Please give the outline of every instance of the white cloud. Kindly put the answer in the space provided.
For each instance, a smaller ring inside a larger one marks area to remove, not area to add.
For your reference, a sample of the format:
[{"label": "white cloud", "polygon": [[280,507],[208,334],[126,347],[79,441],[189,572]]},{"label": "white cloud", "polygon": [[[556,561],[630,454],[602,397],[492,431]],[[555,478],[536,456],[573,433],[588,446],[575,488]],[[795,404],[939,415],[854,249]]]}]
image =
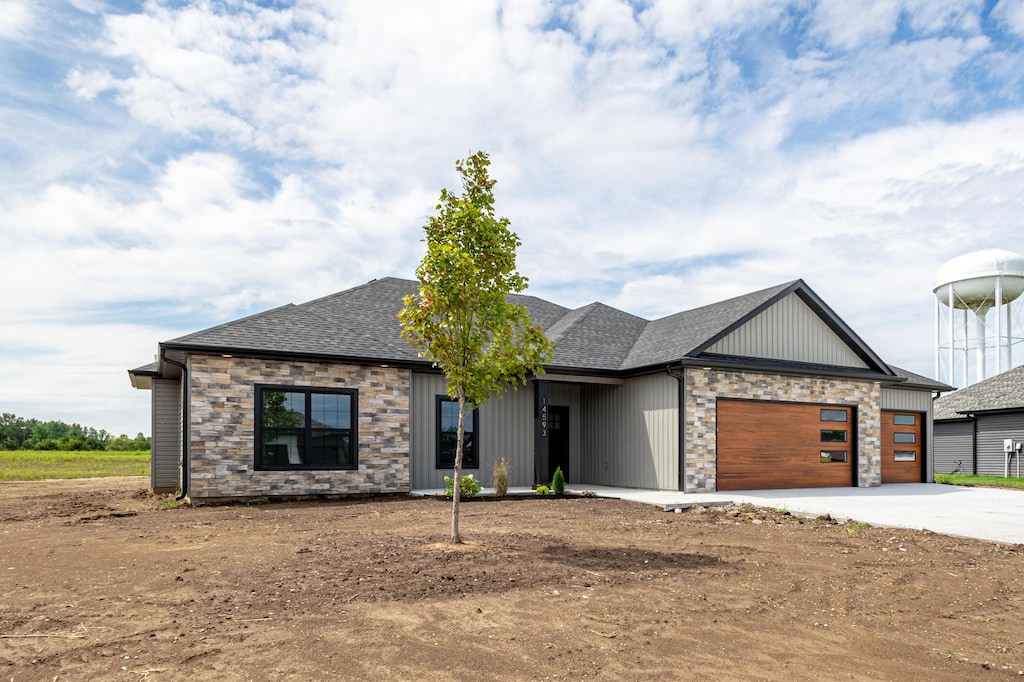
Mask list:
[{"label": "white cloud", "polygon": [[1010,30],[1018,36],[1024,36],[1024,0],[1000,0],[992,11],[992,15],[1000,21]]},{"label": "white cloud", "polygon": [[[982,33],[979,1],[892,0],[865,4],[740,0],[547,2],[543,0],[431,4],[401,2],[175,3],[153,0],[134,13],[108,13],[100,3],[78,1],[76,33],[62,44],[56,18],[35,34],[41,58],[67,66],[56,80],[17,79],[18,99],[32,104],[0,116],[0,287],[34,287],[4,302],[0,314],[31,344],[64,358],[88,324],[109,311],[132,338],[150,336],[123,366],[145,362],[159,339],[285,302],[299,302],[383,275],[411,276],[422,251],[419,232],[442,186],[457,186],[452,161],[480,148],[491,151],[499,208],[524,240],[518,263],[539,294],[573,306],[597,299],[652,317],[803,277],[883,355],[925,373],[930,356],[930,282],[938,264],[962,251],[990,245],[1022,250],[1017,231],[1021,207],[1021,58],[1014,43]],[[139,301],[195,316],[193,321],[138,325]],[[993,15],[1012,28],[1017,6],[1002,2]]]},{"label": "white cloud", "polygon": [[16,39],[24,35],[31,25],[33,20],[33,14],[27,3],[19,0],[0,0],[0,39]]},{"label": "white cloud", "polygon": [[[53,185],[37,197],[20,201],[0,212],[1,286],[24,292],[4,305],[8,315],[50,318],[82,306],[101,306],[123,301],[179,301],[182,307],[211,306],[229,315],[243,305],[272,305],[310,298],[325,292],[311,286],[307,272],[321,273],[316,284],[337,288],[397,269],[402,253],[380,252],[379,238],[388,235],[407,240],[406,232],[416,229],[429,199],[416,193],[411,201],[400,196],[385,202],[366,193],[350,197],[347,205],[323,208],[312,196],[301,178],[286,176],[272,196],[261,199],[248,198],[251,181],[232,158],[205,152],[170,161],[149,197],[127,203],[96,187]],[[338,277],[336,282],[323,282],[323,273]],[[17,285],[25,280],[37,283],[28,289]]]}]

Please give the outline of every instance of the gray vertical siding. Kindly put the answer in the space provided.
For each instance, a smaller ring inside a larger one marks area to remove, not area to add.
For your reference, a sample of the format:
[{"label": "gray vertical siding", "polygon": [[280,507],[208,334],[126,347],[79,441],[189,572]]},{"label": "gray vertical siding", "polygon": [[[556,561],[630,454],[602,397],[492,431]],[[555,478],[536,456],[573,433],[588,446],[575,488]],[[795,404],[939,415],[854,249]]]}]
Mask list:
[{"label": "gray vertical siding", "polygon": [[[491,466],[496,459],[505,457],[511,466],[509,486],[527,486],[533,483],[533,397],[532,384],[507,390],[479,410],[480,449],[480,469],[466,469],[464,473],[472,473],[485,486],[492,486]],[[413,489],[438,489],[444,487],[444,476],[451,475],[451,469],[436,469],[436,396],[447,394],[446,381],[441,374],[412,373],[411,417],[411,480]]]},{"label": "gray vertical siding", "polygon": [[935,456],[936,450],[935,437],[932,418],[933,399],[931,390],[922,390],[882,388],[880,400],[882,410],[892,410],[922,413],[925,415],[923,426],[923,437],[924,455],[926,459],[926,481],[933,482],[935,472],[946,473],[948,469],[935,468],[936,462]]},{"label": "gray vertical siding", "polygon": [[580,484],[587,484],[673,490],[678,489],[678,388],[676,380],[667,375],[652,375],[628,380],[619,386],[580,384],[581,401]]},{"label": "gray vertical siding", "polygon": [[708,348],[708,352],[749,357],[809,362],[829,365],[865,368],[868,367],[830,327],[795,294],[790,294]]},{"label": "gray vertical siding", "polygon": [[176,490],[179,485],[179,460],[181,449],[181,399],[180,390],[181,382],[177,380],[153,379],[152,384],[151,487],[156,492],[166,492]]},{"label": "gray vertical siding", "polygon": [[974,425],[972,420],[963,420],[934,422],[934,454],[933,461],[935,474],[949,473],[953,471],[958,460],[962,462],[962,472],[973,474]]},{"label": "gray vertical siding", "polygon": [[[1024,413],[1010,413],[1008,414],[987,414],[975,415],[977,422],[977,475],[1003,476],[1005,471],[1004,439],[1024,441]],[[1016,476],[1016,458],[1011,463],[1010,476]]]},{"label": "gray vertical siding", "polygon": [[881,392],[881,409],[930,413],[932,404],[932,391],[927,391],[904,389],[883,388]]}]

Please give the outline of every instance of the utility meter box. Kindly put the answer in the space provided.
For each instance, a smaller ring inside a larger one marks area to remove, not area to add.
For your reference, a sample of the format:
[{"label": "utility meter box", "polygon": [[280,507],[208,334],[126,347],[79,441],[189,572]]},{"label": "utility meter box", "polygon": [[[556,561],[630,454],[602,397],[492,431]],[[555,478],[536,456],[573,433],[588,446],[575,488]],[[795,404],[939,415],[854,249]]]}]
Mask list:
[{"label": "utility meter box", "polygon": [[1004,439],[1004,453],[1009,454],[1015,452],[1015,444],[1013,439]]}]

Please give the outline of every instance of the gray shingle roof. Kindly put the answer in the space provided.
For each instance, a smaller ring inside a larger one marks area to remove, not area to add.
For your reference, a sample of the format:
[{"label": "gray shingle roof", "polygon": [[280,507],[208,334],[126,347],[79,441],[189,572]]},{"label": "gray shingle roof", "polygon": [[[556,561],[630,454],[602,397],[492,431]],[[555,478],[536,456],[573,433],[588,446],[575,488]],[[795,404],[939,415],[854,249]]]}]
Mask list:
[{"label": "gray shingle roof", "polygon": [[644,319],[599,303],[593,303],[568,313],[545,332],[556,346],[551,365],[557,367],[599,370],[617,370],[621,368],[622,362],[648,323]]},{"label": "gray shingle roof", "polygon": [[[403,304],[403,298],[418,291],[418,282],[390,277],[377,280],[299,305],[290,304],[164,342],[165,348],[219,352],[253,352],[302,356],[333,357],[384,362],[423,363],[417,352],[401,338],[397,315]],[[574,311],[536,297],[516,295],[509,300],[526,306],[532,319],[543,327],[556,348],[550,367],[603,372],[632,371],[671,364],[696,356],[708,345],[755,315],[774,300],[798,288],[803,295],[815,297],[800,279],[652,321],[595,302]],[[828,310],[820,311],[842,332],[847,327]],[[861,343],[851,331],[847,331],[854,343]],[[924,377],[904,375],[926,382]],[[880,371],[889,372],[881,362]]]},{"label": "gray shingle roof", "polygon": [[933,405],[935,420],[962,419],[966,417],[965,413],[999,410],[1024,409],[1024,365],[1010,370],[944,396],[936,400]]},{"label": "gray shingle roof", "polygon": [[623,362],[622,369],[630,369],[678,361],[728,328],[757,310],[768,301],[795,283],[791,282],[668,316],[648,323],[632,349]]},{"label": "gray shingle roof", "polygon": [[[400,337],[401,326],[396,315],[402,308],[404,296],[418,292],[418,282],[389,277],[375,280],[359,286],[299,305],[290,304],[170,340],[163,345],[174,348],[247,351],[322,356],[336,356],[387,361],[420,362],[419,353]],[[561,317],[568,309],[531,296],[510,296],[513,302],[527,306],[532,318],[540,324],[552,323]]]},{"label": "gray shingle roof", "polygon": [[889,368],[893,370],[897,377],[907,380],[900,385],[906,387],[925,388],[929,388],[935,391],[951,391],[952,387],[937,381],[896,366],[889,364]]}]

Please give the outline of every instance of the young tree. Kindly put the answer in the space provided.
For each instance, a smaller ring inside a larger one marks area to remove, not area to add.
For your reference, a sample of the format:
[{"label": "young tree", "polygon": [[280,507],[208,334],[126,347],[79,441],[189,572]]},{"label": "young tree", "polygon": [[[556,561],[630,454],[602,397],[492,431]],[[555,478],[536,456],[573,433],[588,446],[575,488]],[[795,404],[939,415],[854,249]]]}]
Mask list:
[{"label": "young tree", "polygon": [[436,214],[425,224],[427,251],[417,269],[419,293],[406,297],[400,316],[403,337],[445,373],[449,396],[459,404],[454,474],[451,543],[462,543],[459,527],[460,486],[466,409],[481,406],[507,386],[524,383],[528,375],[543,373],[542,364],[551,359],[551,345],[539,325],[532,324],[525,307],[509,302],[508,295],[524,291],[529,280],[516,271],[516,249],[522,244],[504,217],[496,218],[492,190],[495,182],[488,177],[489,157],[481,151],[455,163],[464,187],[461,196],[442,188]]}]

